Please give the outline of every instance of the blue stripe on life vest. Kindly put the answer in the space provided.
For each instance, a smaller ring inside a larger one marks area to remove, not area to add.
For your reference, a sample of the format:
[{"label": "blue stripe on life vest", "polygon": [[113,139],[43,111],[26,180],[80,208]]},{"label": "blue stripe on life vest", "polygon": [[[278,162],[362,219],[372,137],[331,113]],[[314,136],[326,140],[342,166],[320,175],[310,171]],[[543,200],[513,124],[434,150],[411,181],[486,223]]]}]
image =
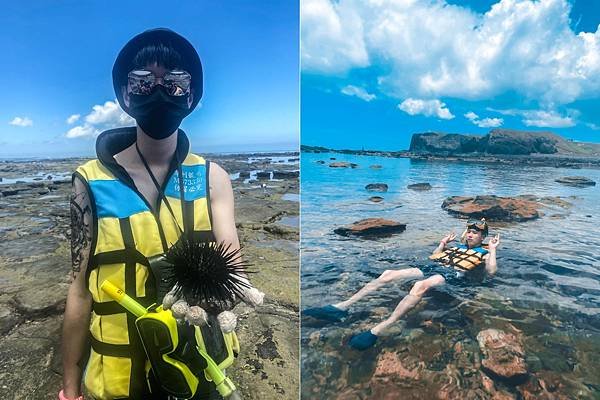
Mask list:
[{"label": "blue stripe on life vest", "polygon": [[[482,247],[476,247],[470,249],[473,250],[484,255],[488,253],[488,252],[489,251]],[[468,246],[467,246],[463,244],[457,244],[456,247],[463,249],[468,249]]]},{"label": "blue stripe on life vest", "polygon": [[88,183],[95,199],[98,217],[101,218],[106,217],[125,218],[137,213],[144,211],[148,211],[149,209],[143,200],[130,188],[118,180],[93,180]]},{"label": "blue stripe on life vest", "polygon": [[[186,201],[192,201],[201,198],[206,197],[206,166],[201,164],[197,165],[187,166],[183,165],[182,168],[184,187],[184,197]],[[165,195],[176,198],[180,198],[180,188],[178,171],[175,171],[169,180],[165,188]]]}]

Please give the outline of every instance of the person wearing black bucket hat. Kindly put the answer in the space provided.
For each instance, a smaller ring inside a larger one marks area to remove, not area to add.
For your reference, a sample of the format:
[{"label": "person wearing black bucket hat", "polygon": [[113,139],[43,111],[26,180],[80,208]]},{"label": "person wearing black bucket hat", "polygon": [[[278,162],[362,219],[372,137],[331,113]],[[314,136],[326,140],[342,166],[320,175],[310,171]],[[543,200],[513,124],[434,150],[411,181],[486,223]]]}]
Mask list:
[{"label": "person wearing black bucket hat", "polygon": [[[195,109],[203,94],[203,69],[199,55],[189,40],[165,27],[143,32],[131,39],[118,54],[112,70],[113,85],[118,102],[124,111],[136,120],[136,126],[109,130],[101,133],[96,140],[97,158],[78,167],[74,174],[71,207],[72,282],[68,293],[63,326],[63,389],[59,394],[60,399],[81,399],[81,380],[92,399],[174,399],[153,382],[135,324],[135,319],[99,288],[107,280],[144,307],[159,303],[158,274],[154,261],[167,252],[183,233],[206,242],[224,243],[239,250],[239,241],[235,227],[233,193],[228,173],[218,165],[190,152],[189,138],[179,127],[183,119]],[[216,350],[211,355],[221,369],[230,365],[239,347],[234,332],[228,335],[209,335]],[[203,376],[192,399],[220,399],[213,382],[208,382]],[[86,364],[87,347],[92,342]]]}]

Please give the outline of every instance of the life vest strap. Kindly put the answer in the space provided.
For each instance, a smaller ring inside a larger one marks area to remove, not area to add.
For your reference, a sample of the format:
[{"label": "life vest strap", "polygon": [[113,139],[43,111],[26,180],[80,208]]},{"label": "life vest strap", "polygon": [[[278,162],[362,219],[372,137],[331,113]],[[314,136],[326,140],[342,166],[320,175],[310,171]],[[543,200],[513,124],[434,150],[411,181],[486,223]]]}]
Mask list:
[{"label": "life vest strap", "polygon": [[95,254],[92,258],[92,264],[93,268],[103,264],[113,264],[122,263],[133,262],[147,266],[149,266],[149,262],[147,257],[146,257],[140,252],[134,248],[129,247],[121,250],[117,250]]},{"label": "life vest strap", "polygon": [[133,352],[130,345],[126,344],[113,344],[102,342],[98,340],[91,334],[91,346],[94,351],[99,354],[107,356],[127,358],[132,358],[132,354]]}]

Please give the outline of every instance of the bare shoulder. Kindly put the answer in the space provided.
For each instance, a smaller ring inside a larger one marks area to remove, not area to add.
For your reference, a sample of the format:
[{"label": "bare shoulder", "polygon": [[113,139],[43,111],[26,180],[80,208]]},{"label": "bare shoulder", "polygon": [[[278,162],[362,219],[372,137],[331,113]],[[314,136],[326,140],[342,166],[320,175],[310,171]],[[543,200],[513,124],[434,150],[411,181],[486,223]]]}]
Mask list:
[{"label": "bare shoulder", "polygon": [[209,173],[211,196],[222,194],[222,193],[231,191],[231,181],[228,172],[218,164],[214,162],[210,162]]}]

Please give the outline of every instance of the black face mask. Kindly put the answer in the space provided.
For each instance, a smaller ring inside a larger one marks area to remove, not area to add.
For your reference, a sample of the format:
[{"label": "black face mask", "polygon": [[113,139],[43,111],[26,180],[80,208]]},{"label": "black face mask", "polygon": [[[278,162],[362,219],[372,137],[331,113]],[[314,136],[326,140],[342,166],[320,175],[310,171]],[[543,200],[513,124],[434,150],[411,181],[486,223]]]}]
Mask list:
[{"label": "black face mask", "polygon": [[171,135],[179,126],[184,117],[188,115],[190,111],[188,104],[189,95],[183,96],[169,96],[161,85],[157,85],[150,95],[142,95],[130,94],[130,100],[129,113],[137,122],[144,132],[154,139],[163,139]]}]

